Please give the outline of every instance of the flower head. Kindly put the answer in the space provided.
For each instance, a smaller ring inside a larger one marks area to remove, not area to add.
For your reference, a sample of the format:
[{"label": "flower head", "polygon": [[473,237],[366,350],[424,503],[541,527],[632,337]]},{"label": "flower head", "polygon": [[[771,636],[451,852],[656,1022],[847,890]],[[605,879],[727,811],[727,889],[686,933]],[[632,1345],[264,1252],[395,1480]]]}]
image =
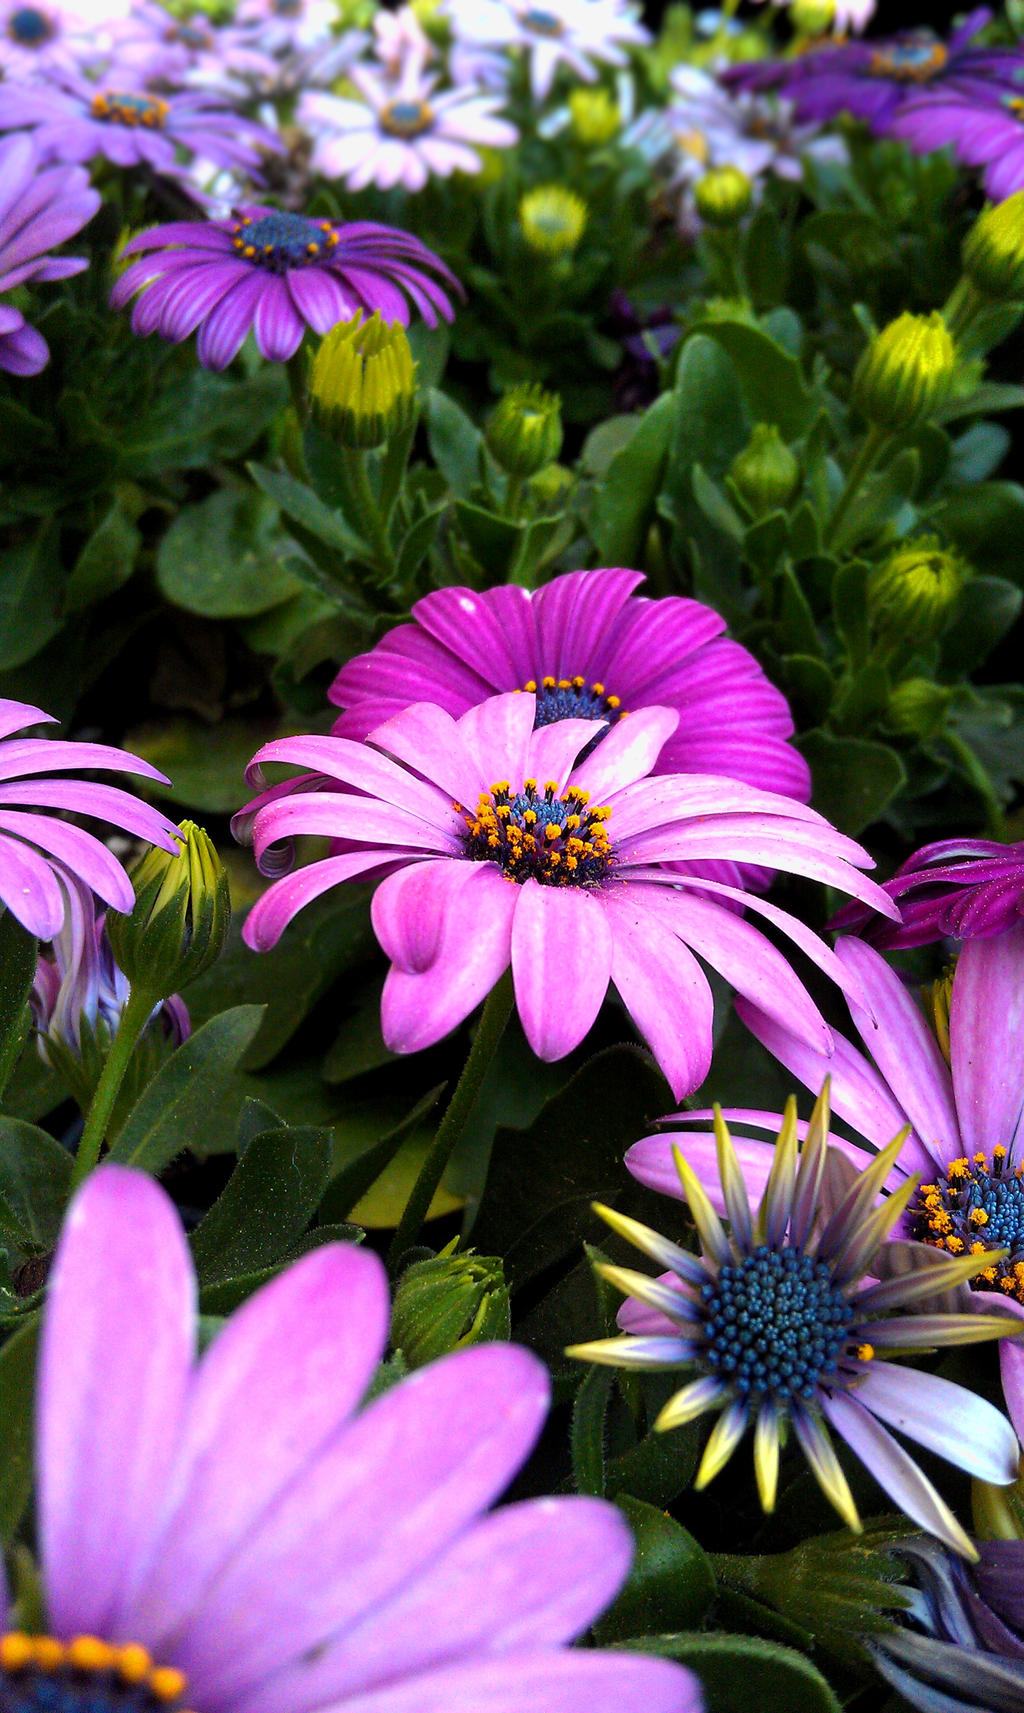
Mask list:
[{"label": "flower head", "polygon": [[31,705],[0,698],[0,899],[30,933],[43,940],[55,939],[65,921],[64,875],[73,874],[110,906],[131,910],[135,893],[123,866],[97,837],[59,816],[35,811],[64,811],[95,817],[173,853],[178,847],[178,829],[166,816],[129,793],[111,785],[61,776],[58,769],[96,769],[130,773],[164,782],[164,776],[147,763],[125,751],[106,745],[14,736],[20,729],[53,720],[51,716]]},{"label": "flower head", "polygon": [[[77,274],[88,266],[86,258],[51,256],[50,251],[80,231],[100,207],[100,194],[90,187],[86,173],[78,167],[41,167],[38,151],[28,134],[18,134],[0,139],[0,293],[32,281],[53,281]],[[21,312],[8,305],[0,305],[0,368],[19,375],[38,374],[50,358],[44,338],[26,323]]]},{"label": "flower head", "polygon": [[250,912],[243,935],[256,950],[271,947],[300,908],[335,885],[356,878],[381,880],[373,904],[374,931],[393,964],[382,995],[384,1041],[396,1052],[415,1051],[445,1036],[484,999],[511,963],[518,1009],[528,1040],[539,1057],[555,1061],[577,1046],[594,1023],[611,980],[675,1091],[695,1088],[710,1065],[713,1002],[695,952],[828,1053],[831,1039],[815,1006],[781,954],[730,907],[739,900],[764,913],[830,974],[840,969],[832,954],[795,919],[733,888],[670,865],[712,859],[764,863],[830,881],[868,900],[885,896],[856,870],[868,857],[814,812],[783,798],[715,777],[645,777],[677,718],[668,708],[647,708],[616,725],[580,766],[573,763],[593,743],[592,723],[569,718],[535,729],[537,697],[530,693],[492,696],[457,720],[434,704],[413,704],[358,744],[337,736],[284,739],[263,746],[247,775],[258,786],[264,761],[289,762],[314,771],[250,807],[256,853],[266,872],[281,873],[282,851],[298,834],[316,832],[347,841],[345,850],[275,882]]},{"label": "flower head", "polygon": [[725,88],[709,72],[685,63],[671,73],[672,100],[664,116],[675,151],[670,169],[674,183],[688,186],[699,181],[710,169],[731,168],[739,170],[756,186],[765,174],[795,182],[802,180],[806,161],[845,161],[847,148],[840,138],[821,135],[818,123],[796,123],[792,102]]},{"label": "flower head", "polygon": [[963,165],[984,169],[983,181],[986,193],[997,204],[1024,188],[1024,96],[1021,92],[1024,63],[1022,59],[1012,85],[982,83],[948,87],[941,85],[921,92],[901,106],[888,125],[888,132],[921,154],[949,146]]},{"label": "flower head", "polygon": [[344,445],[356,448],[376,448],[413,420],[416,394],[415,370],[408,339],[400,322],[383,323],[378,311],[367,322],[361,314],[331,330],[320,345],[310,373],[310,409],[320,428]]},{"label": "flower head", "polygon": [[586,203],[568,187],[556,183],[536,187],[522,196],[519,205],[519,220],[523,238],[530,249],[543,256],[556,258],[571,255],[579,243],[587,224],[588,212]]},{"label": "flower head", "polygon": [[699,1713],[700,1693],[690,1673],[662,1659],[567,1648],[615,1595],[632,1555],[628,1526],[612,1506],[586,1499],[544,1499],[486,1512],[531,1451],[548,1409],[547,1375],[532,1354],[505,1344],[456,1352],[359,1408],[386,1342],[388,1299],[383,1267],[373,1253],[337,1243],[315,1249],[245,1303],[195,1362],[195,1275],[180,1221],[165,1192],[143,1174],[108,1164],[92,1175],[71,1206],[51,1275],[37,1382],[37,1514],[48,1637],[7,1633],[0,1642],[0,1675],[7,1695],[50,1705],[65,1690],[101,1709],[190,1705],[237,1713],[305,1713],[317,1707],[388,1713],[409,1707],[498,1707],[522,1713],[541,1703],[565,1713]]},{"label": "flower head", "polygon": [[529,55],[530,82],[534,100],[545,100],[561,67],[583,82],[596,81],[595,61],[620,66],[627,64],[626,47],[647,45],[652,38],[623,0],[559,0],[557,7],[530,4],[530,0],[449,0],[448,13],[456,42],[464,49],[500,48],[523,51]]},{"label": "flower head", "polygon": [[108,28],[119,8],[116,2],[100,11],[88,0],[67,4],[62,0],[0,0],[0,71],[7,77],[27,81],[37,78],[44,79],[56,71],[77,71],[109,41]]},{"label": "flower head", "polygon": [[939,841],[919,849],[883,887],[901,908],[902,922],[881,922],[877,916],[856,906],[845,907],[832,919],[831,927],[857,933],[881,949],[904,949],[948,938],[962,940],[999,935],[1019,924],[1024,912],[1024,843],[1002,844],[994,841],[965,839]]},{"label": "flower head", "polygon": [[202,223],[178,222],[149,229],[131,240],[124,253],[154,252],[133,263],[119,278],[110,297],[114,307],[122,307],[135,295],[131,327],[141,336],[155,331],[177,343],[198,329],[198,360],[207,368],[221,370],[234,358],[250,329],[267,360],[284,362],[298,349],[307,327],[322,334],[361,311],[409,324],[412,304],[433,327],[439,314],[450,320],[454,314],[446,288],[457,292],[459,285],[441,261],[415,238],[397,229],[369,222],[343,224],[257,206],[237,208],[232,219]]},{"label": "flower head", "polygon": [[[900,1135],[827,1206],[822,1194],[827,1167],[829,1112],[826,1087],[813,1112],[802,1150],[798,1150],[795,1102],[789,1101],[756,1215],[733,1141],[719,1109],[715,1113],[718,1194],[730,1222],[727,1234],[697,1174],[678,1150],[674,1156],[680,1188],[702,1240],[700,1257],[612,1210],[599,1209],[612,1228],[670,1270],[657,1281],[630,1270],[601,1264],[600,1272],[630,1299],[619,1317],[627,1336],[576,1347],[569,1354],[629,1369],[695,1367],[698,1375],[664,1405],[655,1425],[664,1431],[719,1409],[694,1485],[701,1489],[722,1469],[748,1428],[754,1430],[754,1460],[762,1506],[774,1508],[782,1433],[790,1422],[819,1484],[849,1526],[860,1529],[859,1515],[827,1430],[829,1426],[861,1457],[896,1505],[959,1551],[973,1557],[972,1544],[941,1497],[883,1425],[889,1422],[930,1450],[984,1479],[1008,1485],[1016,1476],[1019,1447],[1010,1425],[994,1407],[947,1380],[887,1361],[885,1350],[921,1350],[1004,1335],[1010,1329],[1004,1316],[904,1313],[923,1295],[920,1272],[870,1283],[877,1256],[914,1186],[876,1206],[877,1195],[903,1143]],[[937,1280],[961,1279],[986,1264],[983,1256],[930,1269]]]}]

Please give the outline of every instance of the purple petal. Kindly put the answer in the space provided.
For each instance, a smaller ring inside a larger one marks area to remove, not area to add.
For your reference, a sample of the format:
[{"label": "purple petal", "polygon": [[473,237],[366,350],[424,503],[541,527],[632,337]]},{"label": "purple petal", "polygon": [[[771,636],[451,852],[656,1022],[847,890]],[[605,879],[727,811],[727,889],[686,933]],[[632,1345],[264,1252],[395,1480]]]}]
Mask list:
[{"label": "purple petal", "polygon": [[532,695],[512,692],[487,698],[462,716],[458,723],[460,735],[479,775],[491,782],[507,776],[515,793],[529,774],[536,700]]},{"label": "purple petal", "polygon": [[869,1363],[856,1391],[861,1403],[890,1426],[978,1479],[1002,1485],[1015,1480],[1020,1447],[1007,1418],[989,1402],[963,1387],[921,1369],[902,1368],[895,1364],[876,1360]]},{"label": "purple petal", "polygon": [[200,329],[197,344],[197,356],[202,366],[215,371],[222,370],[233,360],[252,326],[260,298],[263,281],[258,273],[254,272],[236,282],[212,310]]},{"label": "purple petal", "polygon": [[[9,737],[13,732],[38,724],[57,724],[55,718],[36,706],[5,698],[0,698],[0,740]],[[8,753],[6,744],[0,755]]]},{"label": "purple petal", "polygon": [[[632,1175],[642,1184],[680,1200],[685,1200],[672,1149],[677,1147],[693,1168],[718,1214],[725,1218],[727,1210],[720,1179],[715,1141],[712,1133],[667,1132],[642,1138],[628,1149],[624,1163]],[[775,1155],[774,1142],[770,1143],[733,1135],[733,1141],[743,1178],[752,1201],[759,1201],[765,1189]],[[775,1131],[781,1127],[782,1115],[772,1115],[772,1127]]]},{"label": "purple petal", "polygon": [[435,786],[417,778],[407,769],[366,745],[332,737],[308,736],[275,740],[261,747],[246,770],[247,783],[263,786],[263,764],[267,762],[285,763],[309,769],[407,810],[435,827],[453,825],[450,797]]},{"label": "purple petal", "polygon": [[498,1660],[456,1665],[353,1697],[345,1703],[346,1713],[448,1713],[486,1709],[488,1713],[620,1713],[641,1708],[647,1713],[701,1713],[703,1699],[697,1678],[681,1666],[660,1658],[607,1651],[562,1651],[535,1653],[512,1652]]},{"label": "purple petal", "polygon": [[517,1008],[528,1042],[538,1057],[547,1062],[559,1060],[581,1042],[597,1018],[608,986],[612,965],[612,936],[602,898],[575,887],[542,886],[531,878],[520,888],[512,924],[511,955]]},{"label": "purple petal", "polygon": [[477,878],[479,867],[470,862],[445,858],[408,865],[382,882],[374,895],[371,914],[374,931],[383,950],[398,969],[409,974],[421,974],[431,968],[440,953],[453,918],[462,909],[462,894]]},{"label": "purple petal", "polygon": [[565,788],[577,756],[594,738],[601,727],[600,722],[576,718],[559,720],[532,732],[527,759],[526,776],[533,777],[543,784],[548,781],[556,781],[560,792]]},{"label": "purple petal", "polygon": [[458,914],[449,918],[441,945],[428,972],[411,975],[393,967],[385,980],[381,1011],[383,1037],[391,1052],[414,1052],[441,1039],[460,1023],[479,1005],[508,967],[511,954],[511,929],[517,889],[493,864],[473,864],[474,878],[461,891]]},{"label": "purple petal", "polygon": [[41,815],[6,809],[0,811],[0,830],[14,834],[60,861],[74,874],[80,877],[108,904],[122,911],[131,911],[135,896],[131,881],[122,866],[109,850],[94,836],[72,824]]},{"label": "purple petal", "polygon": [[453,854],[462,849],[454,834],[430,825],[420,816],[372,797],[346,792],[298,792],[266,804],[256,815],[252,826],[257,858],[268,845],[303,834],[318,834],[331,838],[345,838],[392,847],[405,847],[414,852]]},{"label": "purple petal", "polygon": [[675,710],[662,707],[648,707],[615,724],[594,751],[574,774],[573,783],[588,791],[597,803],[604,802],[613,793],[633,784],[651,772],[665,743],[676,729],[679,716]]},{"label": "purple petal", "polygon": [[694,955],[673,935],[665,930],[660,917],[646,907],[647,886],[641,884],[620,890],[606,890],[603,899],[613,937],[612,980],[641,1035],[647,1041],[677,1100],[699,1086],[709,1071],[712,1051],[713,999],[709,985]]},{"label": "purple petal", "polygon": [[314,863],[274,883],[252,908],[242,930],[243,939],[253,950],[264,951],[274,947],[288,924],[301,909],[328,890],[347,881],[362,878],[386,860],[387,853],[376,850],[351,853]]},{"label": "purple petal", "polygon": [[585,572],[568,573],[554,579],[538,592],[533,601],[537,639],[539,675],[566,678],[582,675],[592,681],[599,673],[593,662],[603,639],[610,628],[616,625],[630,595],[643,580],[642,574],[628,569],[612,568]]},{"label": "purple petal", "polygon": [[821,1395],[821,1406],[826,1417],[851,1449],[863,1462],[894,1503],[923,1529],[936,1535],[956,1552],[969,1555],[971,1549],[966,1534],[945,1502],[923,1472],[887,1430],[851,1394],[838,1393]]},{"label": "purple petal", "polygon": [[516,585],[483,593],[460,587],[436,591],[419,600],[412,609],[413,617],[454,661],[465,661],[491,690],[525,689],[526,683],[537,676],[534,648],[533,603],[528,592]]},{"label": "purple petal", "polygon": [[1024,1082],[1019,1071],[1024,1061],[1024,928],[1018,927],[995,937],[967,941],[957,964],[950,1015],[950,1044],[954,1086],[962,1143],[955,1153],[989,1152],[1000,1143],[1014,1154],[1024,1130]]},{"label": "purple petal", "polygon": [[47,861],[20,840],[4,836],[4,817],[0,814],[0,900],[33,936],[41,940],[53,939],[59,932],[64,919],[65,905],[64,895]]},{"label": "purple petal", "polygon": [[480,793],[487,790],[494,777],[493,766],[482,768],[470,752],[457,722],[438,706],[420,702],[407,707],[397,716],[370,732],[367,741],[431,780],[465,806],[475,807]]},{"label": "purple petal", "polygon": [[284,279],[270,275],[264,282],[264,288],[257,301],[254,320],[254,329],[257,346],[268,361],[284,362],[291,358],[301,343],[305,330],[305,323],[293,304]]}]

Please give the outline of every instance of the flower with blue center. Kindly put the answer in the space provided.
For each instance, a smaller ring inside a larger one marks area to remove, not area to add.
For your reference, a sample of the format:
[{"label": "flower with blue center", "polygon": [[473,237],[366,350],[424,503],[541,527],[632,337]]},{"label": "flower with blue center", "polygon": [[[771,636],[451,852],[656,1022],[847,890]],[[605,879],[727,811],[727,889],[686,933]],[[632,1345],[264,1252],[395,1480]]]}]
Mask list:
[{"label": "flower with blue center", "polygon": [[[90,186],[86,173],[77,166],[42,167],[38,151],[29,135],[18,134],[0,139],[0,294],[31,282],[57,281],[77,274],[88,266],[87,258],[53,256],[50,252],[89,222],[100,206],[100,194]],[[0,369],[22,376],[37,375],[49,361],[49,349],[41,334],[27,323],[21,311],[6,303],[0,305]]]},{"label": "flower with blue center", "polygon": [[1019,1446],[1008,1420],[992,1405],[948,1380],[886,1360],[887,1351],[922,1351],[1004,1336],[1020,1329],[1004,1315],[913,1313],[923,1297],[966,1279],[990,1262],[991,1256],[941,1257],[922,1252],[918,1268],[880,1277],[877,1260],[917,1181],[879,1203],[877,1198],[906,1137],[902,1132],[861,1173],[836,1175],[829,1144],[829,1103],[826,1083],[799,1149],[795,1101],[789,1101],[756,1214],[729,1130],[716,1107],[714,1132],[720,1197],[729,1223],[726,1231],[700,1179],[678,1149],[674,1152],[678,1184],[701,1238],[699,1255],[612,1209],[597,1207],[611,1228],[669,1270],[661,1279],[602,1263],[597,1270],[629,1299],[618,1317],[626,1335],[573,1347],[568,1354],[623,1369],[694,1370],[696,1375],[666,1402],[654,1426],[664,1432],[718,1410],[694,1483],[700,1490],[718,1474],[750,1428],[759,1494],[765,1511],[774,1509],[782,1441],[790,1425],[821,1488],[851,1529],[861,1528],[857,1508],[828,1431],[830,1427],[863,1462],[898,1507],[957,1551],[973,1558],[974,1547],[940,1494],[893,1436],[888,1425],[982,1480],[1004,1485],[1016,1479]]},{"label": "flower with blue center", "polygon": [[530,86],[534,101],[542,101],[549,95],[558,72],[563,69],[572,77],[591,84],[598,76],[594,62],[624,67],[628,62],[627,48],[649,45],[651,38],[631,7],[620,0],[558,0],[557,5],[534,4],[529,0],[447,0],[446,11],[457,46],[464,51],[496,49],[525,52],[529,57]]}]

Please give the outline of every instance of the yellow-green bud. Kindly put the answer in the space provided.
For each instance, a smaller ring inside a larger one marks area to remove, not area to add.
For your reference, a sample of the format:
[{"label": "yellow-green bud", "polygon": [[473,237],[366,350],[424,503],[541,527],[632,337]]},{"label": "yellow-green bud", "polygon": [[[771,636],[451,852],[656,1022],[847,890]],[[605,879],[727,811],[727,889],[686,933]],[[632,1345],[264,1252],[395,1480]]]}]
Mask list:
[{"label": "yellow-green bud", "polygon": [[734,459],[729,472],[741,498],[755,516],[761,516],[788,503],[797,491],[800,481],[799,463],[774,424],[758,423],[754,428],[747,446]]},{"label": "yellow-green bud", "polygon": [[1024,1540],[1024,1460],[1021,1461],[1016,1479],[1011,1486],[995,1486],[976,1477],[972,1482],[972,1510],[975,1537],[982,1540]]},{"label": "yellow-green bud", "polygon": [[952,689],[917,676],[903,680],[891,692],[886,712],[887,722],[893,730],[903,735],[929,739],[936,737],[943,728],[949,706],[954,694]]},{"label": "yellow-green bud", "polygon": [[401,1276],[395,1292],[390,1333],[393,1346],[400,1350],[413,1369],[455,1350],[483,1342],[508,1340],[511,1331],[509,1297],[500,1259],[479,1257],[471,1252],[452,1254],[453,1245],[436,1257],[412,1263]]},{"label": "yellow-green bud", "polygon": [[899,433],[923,421],[946,401],[952,387],[956,358],[954,341],[941,315],[937,312],[924,316],[904,313],[874,336],[859,360],[853,379],[852,397],[854,405],[870,425],[890,433]]},{"label": "yellow-green bud", "polygon": [[950,1034],[950,1016],[956,960],[954,960],[937,980],[921,989],[925,1010],[930,1018],[936,1039],[947,1064],[951,1063]]},{"label": "yellow-green bud", "polygon": [[936,536],[924,536],[907,542],[871,571],[867,586],[870,612],[875,629],[880,636],[904,638],[909,645],[925,644],[937,638],[945,628],[968,574],[964,562],[943,547]]},{"label": "yellow-green bud", "polygon": [[599,147],[609,142],[618,134],[621,124],[620,108],[606,89],[581,86],[573,90],[569,97],[572,136],[577,142],[589,147]]},{"label": "yellow-green bud", "polygon": [[964,271],[971,284],[985,297],[998,301],[1024,301],[1024,190],[1019,190],[999,204],[987,207],[979,217],[965,240],[962,252]]},{"label": "yellow-green bud", "polygon": [[492,412],[485,427],[486,443],[497,463],[510,475],[530,477],[557,459],[562,446],[563,434],[560,412],[561,402],[557,395],[547,392],[538,383],[528,382],[515,387],[502,398]]},{"label": "yellow-green bud", "polygon": [[835,0],[792,0],[789,16],[793,28],[800,35],[814,37],[822,35],[830,30],[835,20]]},{"label": "yellow-green bud", "polygon": [[406,332],[399,322],[384,323],[378,311],[366,322],[361,315],[334,327],[321,342],[312,366],[309,387],[310,410],[317,427],[327,435],[353,450],[379,447],[413,420],[416,390],[415,369]]},{"label": "yellow-green bud", "polygon": [[753,187],[750,178],[734,165],[712,168],[697,181],[694,190],[696,209],[701,219],[710,225],[720,227],[733,227],[748,213],[752,203]]},{"label": "yellow-green bud", "polygon": [[566,187],[557,183],[538,187],[522,196],[519,205],[519,216],[522,233],[527,245],[539,254],[554,258],[570,255],[580,242],[587,223],[587,207],[580,197]]},{"label": "yellow-green bud", "polygon": [[106,930],[116,961],[133,986],[158,999],[179,991],[214,963],[221,953],[230,926],[231,912],[227,874],[208,834],[189,820],[179,824],[183,847],[173,856],[152,846],[131,872],[137,902],[130,913],[107,911]]}]

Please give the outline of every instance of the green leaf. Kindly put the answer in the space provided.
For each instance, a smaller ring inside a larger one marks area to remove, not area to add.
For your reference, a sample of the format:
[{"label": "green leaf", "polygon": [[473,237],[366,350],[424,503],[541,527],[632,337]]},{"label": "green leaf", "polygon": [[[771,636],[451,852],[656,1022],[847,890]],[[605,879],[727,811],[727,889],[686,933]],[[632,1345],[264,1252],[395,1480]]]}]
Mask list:
[{"label": "green leaf", "polygon": [[126,747],[158,768],[169,778],[169,785],[154,784],[153,791],[160,797],[203,813],[231,815],[253,794],[245,782],[245,770],[255,751],[265,739],[278,734],[276,726],[263,732],[251,721],[228,719],[213,725],[183,716],[130,730],[125,737]]},{"label": "green leaf", "polygon": [[856,737],[836,737],[819,728],[799,737],[797,746],[811,767],[813,782],[812,805],[843,832],[854,837],[877,819],[906,782],[906,772],[900,756],[888,745]]},{"label": "green leaf", "polygon": [[64,608],[66,616],[97,602],[119,589],[131,577],[142,543],[142,533],[116,499],[78,555],[65,589]]},{"label": "green leaf", "polygon": [[483,436],[459,405],[445,394],[435,389],[429,389],[425,395],[425,412],[428,442],[432,457],[456,496],[467,500],[474,485],[479,482]]},{"label": "green leaf", "polygon": [[675,421],[666,488],[678,492],[682,479],[687,478],[698,462],[712,479],[723,477],[735,456],[747,444],[749,425],[735,369],[720,342],[705,330],[690,337],[684,346],[675,381]]},{"label": "green leaf", "polygon": [[[334,1179],[324,1199],[322,1214],[324,1218],[344,1218],[360,1203],[395,1159],[406,1140],[436,1106],[445,1086],[441,1084],[427,1092],[401,1120],[376,1142],[347,1163]],[[403,1200],[396,1210],[400,1215]]]},{"label": "green leaf", "polygon": [[809,717],[798,724],[817,724],[827,717],[834,693],[835,683],[829,667],[817,656],[795,653],[784,656],[781,665],[784,687],[788,696],[802,706]]},{"label": "green leaf", "polygon": [[886,524],[891,522],[917,489],[921,466],[920,454],[913,448],[905,447],[898,455],[867,478],[848,510],[832,542],[835,548],[851,549],[865,538],[878,533]]},{"label": "green leaf", "polygon": [[0,1539],[9,1544],[16,1534],[32,1490],[32,1438],[36,1358],[40,1321],[35,1314],[15,1331],[0,1350]]},{"label": "green leaf", "polygon": [[329,1128],[287,1126],[262,1132],[251,1140],[236,1165],[227,1186],[191,1236],[191,1245],[200,1283],[206,1285],[254,1272],[277,1263],[308,1225],[322,1197],[330,1174],[333,1146]]},{"label": "green leaf", "polygon": [[716,1580],[708,1558],[694,1537],[664,1510],[622,1493],[615,1501],[629,1521],[636,1540],[635,1556],[628,1580],[613,1605],[595,1625],[595,1640],[603,1647],[633,1636],[684,1630],[699,1625],[716,1597]]},{"label": "green leaf", "polygon": [[32,538],[0,553],[0,671],[21,665],[37,653],[60,629],[64,578],[61,570],[57,527],[48,521],[39,526]]},{"label": "green leaf", "polygon": [[600,1497],[605,1493],[604,1435],[606,1415],[616,1377],[611,1369],[595,1364],[588,1369],[577,1392],[573,1407],[571,1437],[572,1462],[577,1493]]},{"label": "green leaf", "polygon": [[[185,1041],[154,1077],[128,1117],[108,1157],[156,1175],[181,1153],[191,1147],[201,1154],[211,1151],[211,1129],[229,1124],[232,1138],[238,1111],[249,1090],[232,1077],[236,1067],[258,1031],[265,1008],[247,1003],[214,1017]],[[225,1136],[219,1136],[219,1146],[225,1146]]]},{"label": "green leaf", "polygon": [[472,553],[489,577],[502,581],[506,578],[509,565],[515,557],[521,541],[521,526],[469,500],[456,499],[455,512],[459,525]]},{"label": "green leaf", "polygon": [[23,1046],[30,1022],[28,1003],[35,974],[38,948],[36,940],[7,909],[0,913],[0,1099]]},{"label": "green leaf", "polygon": [[795,1713],[842,1713],[841,1704],[823,1676],[803,1654],[780,1644],[757,1638],[719,1633],[685,1633],[633,1637],[617,1646],[663,1655],[687,1666],[700,1678],[705,1698],[705,1713]]},{"label": "green leaf", "polygon": [[363,557],[367,551],[366,545],[350,527],[340,512],[324,502],[314,490],[285,471],[272,470],[258,463],[249,463],[248,468],[253,479],[264,493],[277,505],[287,518],[294,520],[307,532],[345,557]]},{"label": "green leaf", "polygon": [[612,456],[598,488],[589,527],[602,564],[630,566],[641,562],[645,537],[653,515],[656,497],[661,487],[673,430],[675,410],[674,394],[664,394],[648,409],[625,445]]},{"label": "green leaf", "polygon": [[799,359],[761,328],[739,319],[707,321],[697,324],[696,333],[716,341],[732,360],[746,406],[753,421],[775,423],[786,440],[798,439],[808,429],[815,407],[814,393],[805,380]]},{"label": "green leaf", "polygon": [[68,1197],[73,1157],[53,1136],[33,1125],[18,1119],[0,1116],[0,1230],[5,1229],[20,1245],[50,1250],[58,1233]]},{"label": "green leaf", "polygon": [[1024,604],[1024,589],[999,577],[980,576],[972,579],[962,590],[952,624],[943,644],[942,657],[946,671],[962,680],[983,663],[1015,623]]},{"label": "green leaf", "polygon": [[1024,530],[1024,487],[1012,482],[989,482],[976,485],[951,496],[931,512],[930,518],[964,554],[976,571],[999,576],[1024,585],[1024,563],[1019,546]]},{"label": "green leaf", "polygon": [[296,592],[297,583],[288,566],[291,549],[281,532],[276,507],[260,494],[224,489],[180,510],[159,545],[156,558],[157,580],[164,596],[176,605],[206,618],[244,617],[270,609]]},{"label": "green leaf", "polygon": [[258,438],[287,402],[287,386],[281,365],[264,364],[246,381],[214,374],[193,363],[178,383],[158,382],[153,403],[140,414],[137,425],[130,420],[123,424],[120,450],[124,466],[139,475],[158,475],[165,471],[204,467],[214,459],[240,456]]},{"label": "green leaf", "polygon": [[707,476],[701,465],[697,463],[693,468],[692,476],[694,497],[709,522],[736,542],[742,541],[746,532],[745,522],[721,488]]}]

